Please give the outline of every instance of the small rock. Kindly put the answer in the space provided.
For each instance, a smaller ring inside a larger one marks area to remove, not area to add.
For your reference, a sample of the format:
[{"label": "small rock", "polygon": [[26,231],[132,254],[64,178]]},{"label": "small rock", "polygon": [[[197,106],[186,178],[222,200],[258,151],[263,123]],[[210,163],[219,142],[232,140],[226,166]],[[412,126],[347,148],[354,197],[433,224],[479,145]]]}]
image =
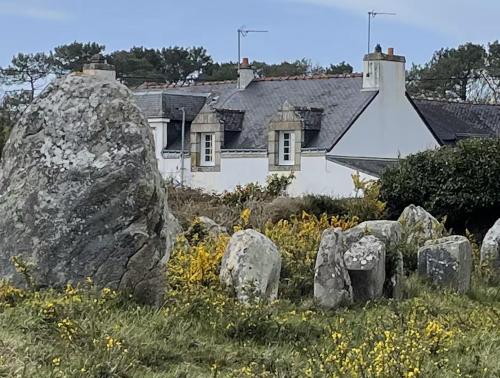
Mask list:
[{"label": "small rock", "polygon": [[466,237],[455,235],[434,240],[427,241],[424,246],[418,250],[418,273],[423,276],[428,277],[433,283],[437,285],[451,288],[460,292],[465,292],[469,289],[472,267],[472,250],[470,242]]},{"label": "small rock", "polygon": [[386,251],[385,244],[376,237],[372,235],[362,237],[359,241],[352,244],[344,255],[344,259],[345,265],[348,270],[354,295],[354,300],[359,301],[363,301],[381,297],[383,293],[385,277],[385,255]]},{"label": "small rock", "polygon": [[352,303],[353,299],[353,292],[349,275],[344,263],[343,255],[345,250],[344,238],[340,228],[333,229],[329,228],[323,232],[316,261],[314,283],[314,297],[318,304],[326,308],[333,309],[344,303]]},{"label": "small rock", "polygon": [[227,247],[222,261],[220,275],[220,281],[229,291],[233,292],[239,301],[244,303],[248,303],[255,300],[273,300],[277,298],[281,265],[281,257],[275,244],[267,237],[252,229],[238,231],[232,236]]},{"label": "small rock", "polygon": [[[216,237],[220,235],[221,234],[227,234],[227,229],[224,227],[220,225],[210,218],[205,216],[200,216],[196,218],[196,222],[206,231],[208,235],[212,237]],[[193,227],[192,225],[188,231],[188,234],[193,232]]]},{"label": "small rock", "polygon": [[481,264],[488,264],[493,268],[500,271],[500,218],[495,223],[489,230],[484,237],[481,249]]}]

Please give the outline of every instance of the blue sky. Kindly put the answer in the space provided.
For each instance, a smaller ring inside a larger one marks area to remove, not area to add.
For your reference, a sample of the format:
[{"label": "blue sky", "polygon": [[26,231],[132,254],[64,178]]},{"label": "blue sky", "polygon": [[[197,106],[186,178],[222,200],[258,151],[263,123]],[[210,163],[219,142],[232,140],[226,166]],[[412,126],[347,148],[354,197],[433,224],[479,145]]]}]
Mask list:
[{"label": "blue sky", "polygon": [[48,51],[57,45],[75,41],[95,41],[106,45],[108,52],[118,49],[127,49],[137,44],[150,47],[203,45],[216,61],[236,60],[236,29],[245,24],[248,28],[268,29],[270,33],[250,35],[243,39],[242,55],[259,61],[276,62],[306,58],[323,65],[345,60],[360,69],[362,57],[366,51],[367,10],[397,12],[396,16],[378,16],[373,23],[373,42],[380,42],[384,48],[392,46],[410,62],[421,63],[427,61],[436,49],[469,41],[485,43],[500,38],[500,25],[498,21],[500,0],[243,0],[6,0],[0,0],[0,65],[6,65],[15,53]]}]

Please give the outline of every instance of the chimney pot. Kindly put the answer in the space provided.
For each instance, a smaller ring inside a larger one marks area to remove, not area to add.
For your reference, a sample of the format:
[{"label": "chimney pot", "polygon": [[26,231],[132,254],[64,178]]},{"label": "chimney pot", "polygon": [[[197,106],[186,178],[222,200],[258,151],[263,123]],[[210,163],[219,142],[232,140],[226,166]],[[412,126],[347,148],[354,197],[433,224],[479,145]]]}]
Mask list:
[{"label": "chimney pot", "polygon": [[394,54],[394,48],[390,47],[389,47],[387,51],[387,53],[389,56],[393,56]]}]

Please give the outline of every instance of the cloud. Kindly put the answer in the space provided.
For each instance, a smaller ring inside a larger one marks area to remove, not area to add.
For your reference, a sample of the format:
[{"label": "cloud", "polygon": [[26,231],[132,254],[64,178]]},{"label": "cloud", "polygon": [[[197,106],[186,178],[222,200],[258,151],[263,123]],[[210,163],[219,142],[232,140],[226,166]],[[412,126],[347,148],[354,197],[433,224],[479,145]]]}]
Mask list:
[{"label": "cloud", "polygon": [[358,14],[363,17],[367,17],[367,12],[371,10],[382,12],[394,12],[398,14],[394,17],[387,18],[388,22],[397,22],[436,32],[461,39],[497,39],[498,14],[500,14],[500,2],[496,0],[483,0],[479,1],[461,0],[356,0],[289,0],[291,1],[323,6],[327,6],[346,10]]},{"label": "cloud", "polygon": [[0,4],[0,15],[18,16],[40,20],[55,21],[63,21],[69,19],[70,15],[64,11],[52,9],[24,1],[17,0],[14,2],[9,2]]}]

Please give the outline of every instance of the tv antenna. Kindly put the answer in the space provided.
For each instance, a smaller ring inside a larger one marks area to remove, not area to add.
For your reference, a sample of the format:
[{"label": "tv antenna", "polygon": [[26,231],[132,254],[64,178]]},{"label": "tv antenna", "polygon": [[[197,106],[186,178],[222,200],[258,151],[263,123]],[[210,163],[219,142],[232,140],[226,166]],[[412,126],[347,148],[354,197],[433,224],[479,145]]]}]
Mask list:
[{"label": "tv antenna", "polygon": [[368,47],[367,52],[370,53],[371,51],[371,22],[372,18],[375,18],[375,16],[380,15],[388,15],[392,16],[396,15],[396,13],[382,12],[377,12],[373,10],[368,12]]},{"label": "tv antenna", "polygon": [[269,31],[267,30],[254,30],[248,29],[243,25],[237,30],[238,36],[238,69],[240,69],[241,59],[241,37],[245,37],[250,33],[266,33]]}]

